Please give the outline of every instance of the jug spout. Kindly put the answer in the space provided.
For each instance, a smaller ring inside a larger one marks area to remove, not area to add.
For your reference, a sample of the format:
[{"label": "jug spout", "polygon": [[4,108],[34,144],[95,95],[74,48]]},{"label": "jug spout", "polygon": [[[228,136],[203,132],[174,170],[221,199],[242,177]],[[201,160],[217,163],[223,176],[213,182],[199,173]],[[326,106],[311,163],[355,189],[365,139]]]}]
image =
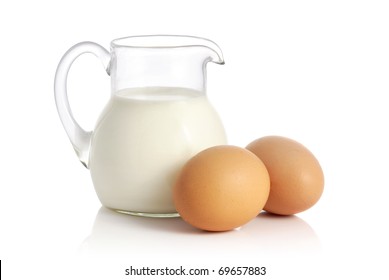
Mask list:
[{"label": "jug spout", "polygon": [[223,65],[225,63],[224,59],[223,54],[219,46],[214,42],[210,40],[201,38],[199,39],[203,40],[203,46],[208,49],[208,58],[207,62],[212,62]]}]

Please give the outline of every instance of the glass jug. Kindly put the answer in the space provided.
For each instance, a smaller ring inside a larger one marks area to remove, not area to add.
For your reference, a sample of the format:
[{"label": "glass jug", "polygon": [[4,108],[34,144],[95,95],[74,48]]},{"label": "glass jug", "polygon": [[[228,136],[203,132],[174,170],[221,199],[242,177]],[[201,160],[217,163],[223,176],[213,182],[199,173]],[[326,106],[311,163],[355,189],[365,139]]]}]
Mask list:
[{"label": "glass jug", "polygon": [[[181,168],[188,159],[200,151],[209,147],[226,143],[226,135],[219,117],[208,100],[206,94],[206,64],[211,61],[220,64],[224,64],[222,53],[219,47],[212,41],[198,37],[158,35],[154,36],[137,36],[121,38],[112,41],[110,52],[98,44],[91,42],[82,42],[70,48],[59,63],[55,78],[55,97],[58,113],[70,140],[80,160],[90,171],[94,187],[100,201],[106,207],[122,213],[144,216],[161,217],[177,216],[172,197],[172,187]],[[67,97],[66,84],[68,72],[74,60],[83,53],[91,53],[99,58],[111,79],[111,98],[97,121],[94,131],[86,131],[79,126],[72,114]]]}]

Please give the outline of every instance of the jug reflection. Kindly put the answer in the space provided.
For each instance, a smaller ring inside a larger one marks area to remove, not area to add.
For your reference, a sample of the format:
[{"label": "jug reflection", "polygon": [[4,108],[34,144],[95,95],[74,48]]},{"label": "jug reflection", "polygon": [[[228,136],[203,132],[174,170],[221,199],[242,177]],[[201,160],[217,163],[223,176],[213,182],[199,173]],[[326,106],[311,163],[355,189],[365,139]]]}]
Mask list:
[{"label": "jug reflection", "polygon": [[180,218],[174,218],[161,220],[152,218],[148,219],[142,219],[117,213],[103,207],[97,213],[91,233],[80,246],[79,253],[89,255],[113,255],[164,254],[184,254],[188,256],[217,255],[243,253],[254,253],[258,256],[262,254],[267,255],[298,254],[315,253],[320,251],[320,241],[313,229],[303,220],[297,216],[281,217],[262,213],[255,219],[241,228],[233,231],[218,233],[213,233],[201,231],[187,224]]},{"label": "jug reflection", "polygon": [[[224,63],[221,51],[217,45],[210,40],[187,36],[135,36],[112,40],[110,53],[98,44],[87,42],[76,45],[65,54],[58,67],[55,80],[55,96],[59,115],[66,131],[81,162],[90,169],[91,175],[96,192],[103,206],[120,212],[143,216],[163,217],[177,215],[172,198],[171,190],[177,174],[187,160],[200,151],[209,147],[226,143],[226,137],[223,126],[218,115],[209,102],[206,95],[206,64],[211,61],[220,64]],[[74,59],[86,52],[91,52],[100,58],[107,72],[111,76],[112,96],[98,120],[93,132],[84,131],[73,118],[67,98],[66,87],[67,74]]]}]

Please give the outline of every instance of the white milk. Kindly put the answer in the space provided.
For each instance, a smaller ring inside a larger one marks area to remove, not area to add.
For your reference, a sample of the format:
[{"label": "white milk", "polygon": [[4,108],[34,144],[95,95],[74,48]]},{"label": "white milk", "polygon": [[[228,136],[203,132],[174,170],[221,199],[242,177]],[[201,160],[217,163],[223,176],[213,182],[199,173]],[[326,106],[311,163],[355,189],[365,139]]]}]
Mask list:
[{"label": "white milk", "polygon": [[96,192],[102,204],[109,208],[131,212],[155,213],[159,214],[176,212],[172,198],[172,187],[178,173],[185,162],[191,157],[205,148],[226,143],[226,137],[220,119],[204,94],[193,90],[178,88],[160,88],[156,87],[121,90],[115,94],[107,105],[96,126],[92,140],[92,145],[90,155],[90,169]]}]

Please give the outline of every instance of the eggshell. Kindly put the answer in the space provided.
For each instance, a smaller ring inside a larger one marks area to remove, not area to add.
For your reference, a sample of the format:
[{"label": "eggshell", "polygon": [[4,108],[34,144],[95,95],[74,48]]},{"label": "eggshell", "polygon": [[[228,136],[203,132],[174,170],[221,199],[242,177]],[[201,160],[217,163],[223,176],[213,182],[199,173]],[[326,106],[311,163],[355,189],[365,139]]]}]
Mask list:
[{"label": "eggshell", "polygon": [[241,226],[248,222],[259,214],[268,198],[270,182],[268,173],[265,166],[261,160],[248,150],[233,146],[223,145],[225,146],[217,146],[204,150],[189,160],[183,168],[173,189],[174,202],[178,212],[183,219],[190,224],[200,229],[211,231],[227,231]]},{"label": "eggshell", "polygon": [[246,148],[258,156],[264,163],[269,173],[271,185],[269,197],[264,209],[269,212],[282,215],[292,215],[306,210],[311,207],[318,201],[322,194],[324,187],[324,177],[322,169],[318,161],[312,153],[301,144],[293,140],[284,137],[276,136],[268,136],[256,140],[249,144]]}]

